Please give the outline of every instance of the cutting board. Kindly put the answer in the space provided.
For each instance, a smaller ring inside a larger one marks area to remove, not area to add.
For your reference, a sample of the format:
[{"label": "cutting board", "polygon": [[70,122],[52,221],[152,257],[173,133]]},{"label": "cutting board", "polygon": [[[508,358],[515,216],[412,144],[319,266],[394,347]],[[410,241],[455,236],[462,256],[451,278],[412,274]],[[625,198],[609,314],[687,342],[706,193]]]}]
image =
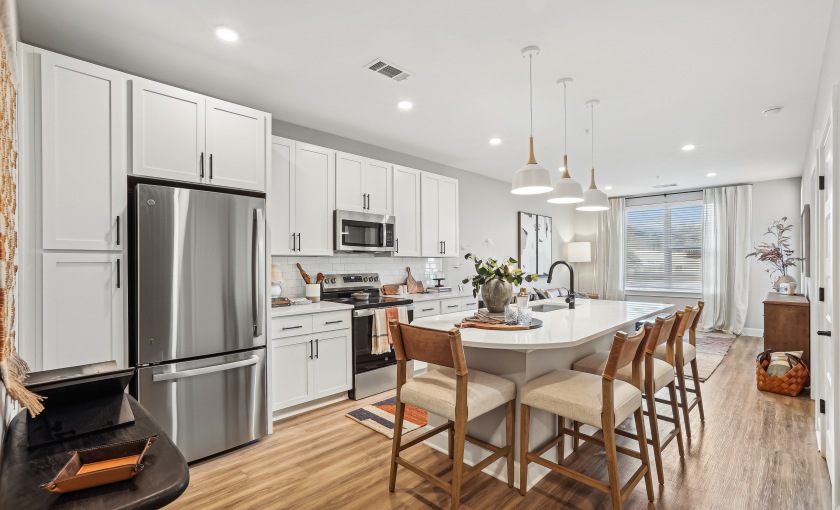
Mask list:
[{"label": "cutting board", "polygon": [[416,280],[411,274],[411,268],[407,266],[406,270],[408,274],[406,281],[407,288],[409,293],[424,293],[425,289],[423,283]]},{"label": "cutting board", "polygon": [[461,328],[472,328],[488,330],[505,331],[514,331],[534,329],[542,327],[543,323],[540,319],[532,319],[531,325],[520,325],[516,324],[514,325],[490,323],[484,323],[472,321],[464,321],[460,323],[456,323],[455,326]]}]

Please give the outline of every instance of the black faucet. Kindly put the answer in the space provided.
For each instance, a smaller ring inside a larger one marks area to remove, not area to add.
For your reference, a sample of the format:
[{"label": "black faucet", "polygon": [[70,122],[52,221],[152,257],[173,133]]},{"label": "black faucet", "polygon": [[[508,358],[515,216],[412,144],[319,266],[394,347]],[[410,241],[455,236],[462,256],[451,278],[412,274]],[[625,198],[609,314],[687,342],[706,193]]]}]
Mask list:
[{"label": "black faucet", "polygon": [[565,261],[561,260],[553,263],[550,268],[548,276],[547,283],[551,283],[554,270],[556,266],[560,264],[565,265],[569,269],[570,277],[570,294],[565,300],[569,305],[569,309],[575,309],[575,296],[574,275],[574,271],[571,265]]}]

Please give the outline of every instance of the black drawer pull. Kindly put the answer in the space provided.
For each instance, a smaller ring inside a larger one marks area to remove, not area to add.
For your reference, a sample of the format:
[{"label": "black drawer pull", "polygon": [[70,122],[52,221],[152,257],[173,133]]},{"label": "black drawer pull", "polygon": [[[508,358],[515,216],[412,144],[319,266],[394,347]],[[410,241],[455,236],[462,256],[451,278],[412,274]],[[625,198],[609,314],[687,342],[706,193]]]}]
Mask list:
[{"label": "black drawer pull", "polygon": [[448,308],[455,308],[459,306],[460,305],[447,305]]},{"label": "black drawer pull", "polygon": [[284,327],[283,326],[282,330],[288,330],[299,329],[303,327],[302,325],[296,325],[298,326]]},{"label": "black drawer pull", "polygon": [[831,331],[817,331],[817,335],[822,336],[830,337],[831,335]]},{"label": "black drawer pull", "polygon": [[433,308],[427,308],[425,309],[421,309],[421,312],[432,311],[435,309]]},{"label": "black drawer pull", "polygon": [[338,320],[334,321],[328,321],[323,324],[325,324],[329,325],[330,324],[336,324],[341,323],[344,321],[342,320]]}]

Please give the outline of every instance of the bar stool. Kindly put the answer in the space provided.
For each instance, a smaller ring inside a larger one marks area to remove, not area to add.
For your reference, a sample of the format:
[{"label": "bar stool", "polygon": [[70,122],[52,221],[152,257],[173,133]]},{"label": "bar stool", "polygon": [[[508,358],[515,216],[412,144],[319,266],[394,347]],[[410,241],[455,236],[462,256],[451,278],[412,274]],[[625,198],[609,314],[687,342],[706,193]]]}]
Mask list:
[{"label": "bar stool", "polygon": [[[643,391],[646,402],[651,434],[650,442],[653,447],[657,476],[660,484],[664,484],[664,471],[662,459],[662,450],[676,438],[680,457],[684,457],[684,449],[677,397],[675,387],[674,366],[653,356],[657,347],[661,346],[673,352],[675,340],[687,317],[681,310],[664,319],[657,316],[653,325],[654,334],[646,341],[643,376]],[[593,354],[578,361],[572,366],[576,370],[591,373],[601,373],[606,365],[609,353],[604,352]],[[656,411],[656,393],[667,386],[671,399],[661,401],[670,405],[672,416],[659,415]],[[658,419],[669,422],[675,426],[664,438],[660,438]],[[632,372],[626,367],[617,372],[618,379],[628,382],[632,381]],[[634,439],[634,434],[618,429],[615,433]],[[649,322],[646,326],[651,326]]]},{"label": "bar stool", "polygon": [[[684,330],[678,334],[672,361],[669,361],[667,350],[662,345],[653,353],[656,358],[664,360],[674,365],[679,383],[677,389],[680,395],[680,406],[683,411],[686,435],[691,438],[690,420],[689,413],[695,407],[699,407],[701,422],[705,421],[699,376],[696,355],[696,331],[704,306],[704,302],[700,300],[695,307],[686,306],[685,311],[687,315],[686,325],[689,335],[689,343],[683,342]],[[684,368],[689,363],[691,367],[693,383],[693,388],[686,387],[685,372]],[[689,403],[687,393],[695,393],[695,398]]]},{"label": "bar stool", "polygon": [[[390,468],[389,491],[395,492],[397,465],[407,468],[451,494],[451,509],[459,509],[462,483],[500,458],[506,458],[509,487],[513,488],[514,466],[513,460],[515,383],[499,376],[467,368],[459,329],[452,329],[447,332],[412,326],[392,320],[389,324],[397,360],[397,376],[395,426]],[[452,480],[448,483],[439,477],[400,457],[401,452],[445,430],[449,435],[449,455],[453,462]],[[498,447],[466,434],[467,421],[505,404],[506,445]],[[446,423],[402,445],[402,426],[406,403],[448,419]],[[471,468],[464,470],[463,459],[466,440],[493,453]],[[406,366],[407,358],[447,367],[430,371],[406,382]]]},{"label": "bar stool", "polygon": [[[613,508],[618,509],[635,486],[644,478],[649,502],[655,501],[642,411],[641,376],[641,364],[647,339],[658,332],[659,326],[646,325],[644,330],[631,337],[622,332],[616,334],[603,372],[600,376],[573,370],[557,370],[528,382],[520,390],[521,414],[520,462],[520,493],[524,496],[527,491],[527,475],[529,463],[533,462],[611,495]],[[609,480],[608,484],[562,465],[565,434],[605,447]],[[529,451],[530,411],[532,407],[558,415],[559,435],[534,451]],[[632,414],[635,420],[639,452],[616,445],[615,428]],[[642,463],[624,486],[620,486],[617,459],[617,452],[639,459]],[[565,427],[565,419],[594,426],[603,431],[604,441]],[[543,454],[556,445],[559,450],[559,463],[554,463],[542,458]],[[630,383],[616,379],[617,372],[629,366],[632,374]]]}]

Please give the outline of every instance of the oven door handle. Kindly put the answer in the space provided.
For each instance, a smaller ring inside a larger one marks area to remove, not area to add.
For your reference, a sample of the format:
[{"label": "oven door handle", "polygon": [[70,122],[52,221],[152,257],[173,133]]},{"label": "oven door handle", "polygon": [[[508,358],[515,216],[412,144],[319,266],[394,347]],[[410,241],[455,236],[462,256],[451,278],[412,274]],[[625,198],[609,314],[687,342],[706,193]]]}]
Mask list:
[{"label": "oven door handle", "polygon": [[[373,316],[375,310],[373,307],[368,309],[354,310],[353,313],[353,318],[357,318],[364,317]],[[407,311],[414,311],[414,307],[413,303],[408,305],[397,305],[400,306],[406,306]],[[384,307],[387,308],[396,308],[394,307]]]}]

